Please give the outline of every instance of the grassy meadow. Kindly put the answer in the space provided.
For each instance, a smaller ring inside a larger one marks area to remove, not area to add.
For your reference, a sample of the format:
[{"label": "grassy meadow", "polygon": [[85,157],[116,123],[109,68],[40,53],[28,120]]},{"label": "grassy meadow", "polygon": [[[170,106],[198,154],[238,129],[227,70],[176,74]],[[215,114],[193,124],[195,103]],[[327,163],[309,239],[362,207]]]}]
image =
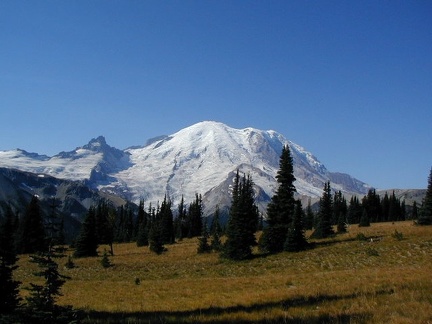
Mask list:
[{"label": "grassy meadow", "polygon": [[[113,266],[107,269],[101,266],[101,257],[93,258],[73,259],[76,267],[72,269],[64,268],[67,258],[59,260],[62,274],[72,277],[63,287],[59,304],[72,306],[83,311],[86,323],[234,323],[253,322],[314,323],[432,323],[432,226],[413,226],[411,221],[393,223],[379,223],[367,228],[349,227],[348,233],[325,240],[313,241],[315,248],[299,253],[285,253],[269,256],[262,256],[257,252],[252,260],[236,262],[220,259],[217,253],[197,254],[197,239],[186,239],[168,247],[168,251],[161,255],[155,255],[145,247],[137,248],[135,243],[114,245],[114,256],[110,257]],[[16,279],[22,281],[24,286],[38,281],[32,274],[36,266],[28,262],[28,256],[21,256],[15,274]],[[363,234],[368,240],[358,240],[358,233]],[[99,250],[101,255],[107,247],[101,246]]]}]

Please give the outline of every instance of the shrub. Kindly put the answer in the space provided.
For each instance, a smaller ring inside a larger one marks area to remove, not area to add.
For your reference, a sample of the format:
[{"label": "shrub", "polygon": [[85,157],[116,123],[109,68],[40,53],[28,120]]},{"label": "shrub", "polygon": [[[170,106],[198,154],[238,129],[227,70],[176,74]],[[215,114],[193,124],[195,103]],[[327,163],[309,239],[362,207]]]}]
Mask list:
[{"label": "shrub", "polygon": [[356,239],[359,241],[367,241],[367,237],[362,233],[361,232],[357,234]]},{"label": "shrub", "polygon": [[108,268],[112,266],[112,265],[109,259],[107,251],[105,250],[103,254],[102,261],[101,259],[101,264],[104,268]]},{"label": "shrub", "polygon": [[65,263],[65,267],[68,269],[76,268],[74,267],[76,266],[72,259],[71,255],[69,255],[68,258],[67,262]]},{"label": "shrub", "polygon": [[392,238],[393,238],[399,241],[403,240],[404,239],[403,234],[404,233],[398,232],[396,229],[392,235],[391,234]]},{"label": "shrub", "polygon": [[376,249],[369,247],[366,250],[366,254],[369,256],[379,256],[379,252]]}]

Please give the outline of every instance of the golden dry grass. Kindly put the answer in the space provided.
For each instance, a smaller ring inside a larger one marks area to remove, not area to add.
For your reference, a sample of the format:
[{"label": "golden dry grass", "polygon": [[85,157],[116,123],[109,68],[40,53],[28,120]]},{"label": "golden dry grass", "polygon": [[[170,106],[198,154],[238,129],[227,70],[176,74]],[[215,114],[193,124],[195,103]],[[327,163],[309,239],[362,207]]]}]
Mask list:
[{"label": "golden dry grass", "polygon": [[[225,322],[350,323],[432,323],[432,227],[413,226],[411,221],[410,222],[372,224],[369,228],[350,227],[348,233],[327,240],[315,241],[315,248],[301,253],[285,253],[264,257],[256,253],[256,259],[240,262],[233,262],[220,259],[217,254],[196,254],[197,240],[184,240],[168,247],[168,251],[161,255],[151,254],[147,248],[138,248],[134,243],[114,245],[115,256],[110,258],[113,267],[104,270],[100,263],[101,257],[75,259],[76,269],[62,269],[62,273],[71,277],[61,289],[64,295],[58,302],[87,311],[87,322],[112,323],[204,322],[221,323]],[[31,275],[35,267],[22,255],[16,277],[27,285],[36,279]],[[366,236],[376,238],[374,242],[356,240],[357,234],[361,232]],[[398,240],[392,236],[395,230],[403,234],[403,240]],[[60,266],[66,263],[65,259],[59,261]],[[140,284],[136,284],[136,278],[140,279]]]}]

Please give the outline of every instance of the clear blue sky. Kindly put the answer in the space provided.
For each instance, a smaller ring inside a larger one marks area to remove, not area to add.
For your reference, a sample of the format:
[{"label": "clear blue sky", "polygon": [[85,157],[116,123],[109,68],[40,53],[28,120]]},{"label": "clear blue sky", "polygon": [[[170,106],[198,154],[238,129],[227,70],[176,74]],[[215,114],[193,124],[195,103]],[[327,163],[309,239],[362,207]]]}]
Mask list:
[{"label": "clear blue sky", "polygon": [[148,138],[163,134],[170,134],[202,120],[216,120],[237,128],[251,127],[276,130],[313,153],[329,170],[348,173],[378,188],[425,188],[432,163],[432,1],[305,1],[301,0],[169,1],[114,1],[106,0],[42,1],[1,0],[0,8],[0,150],[19,148],[42,154],[53,155],[85,144],[92,138],[103,134],[110,145],[120,148],[144,144]]}]

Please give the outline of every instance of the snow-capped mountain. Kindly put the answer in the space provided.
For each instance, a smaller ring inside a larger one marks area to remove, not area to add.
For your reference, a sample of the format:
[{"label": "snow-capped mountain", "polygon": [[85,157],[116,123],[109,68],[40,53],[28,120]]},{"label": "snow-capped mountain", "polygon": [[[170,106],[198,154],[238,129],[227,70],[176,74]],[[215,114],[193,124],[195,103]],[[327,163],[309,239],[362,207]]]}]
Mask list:
[{"label": "snow-capped mountain", "polygon": [[71,152],[63,152],[51,157],[26,152],[22,150],[0,151],[0,166],[41,174],[46,174],[63,179],[86,180],[89,185],[95,188],[117,194],[136,202],[140,199],[153,204],[162,199],[167,194],[176,206],[183,194],[186,203],[193,201],[196,193],[202,194],[205,207],[208,213],[218,204],[222,206],[229,204],[229,190],[236,170],[250,174],[256,186],[257,199],[263,210],[277,186],[275,177],[279,167],[279,158],[283,145],[289,145],[293,159],[297,194],[320,198],[325,181],[331,181],[332,189],[351,194],[365,194],[370,187],[364,183],[345,174],[329,172],[312,154],[275,131],[265,131],[252,128],[235,129],[218,122],[204,121],[183,129],[172,135],[155,138],[142,147],[132,147],[122,151],[107,145],[103,137],[94,138],[86,145]]}]

